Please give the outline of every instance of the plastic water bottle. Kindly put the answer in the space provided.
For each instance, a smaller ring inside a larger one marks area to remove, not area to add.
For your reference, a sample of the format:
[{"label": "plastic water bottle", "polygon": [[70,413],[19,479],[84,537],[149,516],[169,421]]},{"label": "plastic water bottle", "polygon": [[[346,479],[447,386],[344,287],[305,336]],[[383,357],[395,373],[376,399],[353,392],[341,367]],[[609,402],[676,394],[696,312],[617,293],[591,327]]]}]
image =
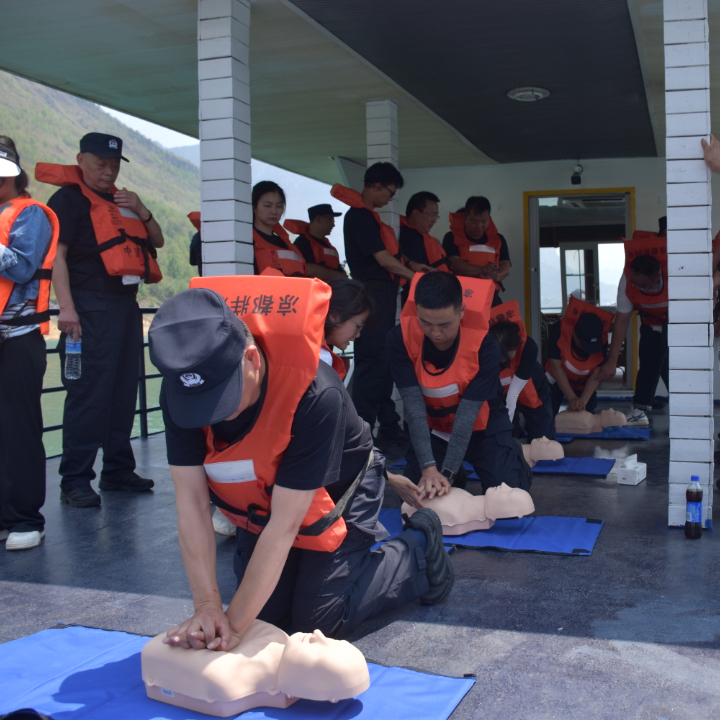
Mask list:
[{"label": "plastic water bottle", "polygon": [[82,342],[79,336],[76,342],[72,341],[72,336],[67,336],[65,346],[65,378],[68,380],[76,380],[81,378],[81,356]]},{"label": "plastic water bottle", "polygon": [[693,475],[689,484],[686,490],[686,500],[687,504],[685,530],[685,537],[688,539],[699,539],[702,535],[702,506],[703,492],[702,487],[699,482],[699,476]]}]

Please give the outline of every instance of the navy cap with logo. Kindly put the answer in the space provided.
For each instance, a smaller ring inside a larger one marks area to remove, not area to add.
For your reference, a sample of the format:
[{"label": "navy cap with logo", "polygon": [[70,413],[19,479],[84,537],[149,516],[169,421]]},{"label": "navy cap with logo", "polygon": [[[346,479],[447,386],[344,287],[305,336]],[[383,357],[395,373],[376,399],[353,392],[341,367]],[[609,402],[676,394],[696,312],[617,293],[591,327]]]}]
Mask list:
[{"label": "navy cap with logo", "polygon": [[315,217],[320,216],[329,216],[338,217],[342,215],[342,213],[334,211],[331,205],[326,203],[327,204],[321,204],[308,208],[308,215],[311,222]]},{"label": "navy cap with logo", "polygon": [[10,146],[0,143],[0,177],[17,177],[21,172],[19,156]]},{"label": "navy cap with logo", "polygon": [[197,288],[181,292],[168,300],[159,308],[149,330],[150,359],[164,377],[164,385],[169,412],[174,422],[180,427],[191,428],[207,426],[224,420],[236,411],[240,403],[243,388],[242,360],[246,346],[246,338],[243,324],[231,311],[221,296],[213,290]]},{"label": "navy cap with logo", "polygon": [[601,351],[603,347],[603,324],[601,318],[597,315],[591,312],[586,312],[579,317],[574,330],[578,343],[583,350],[589,354],[593,354]]},{"label": "navy cap with logo", "polygon": [[82,137],[80,141],[80,153],[89,152],[99,157],[108,158],[119,158],[124,161],[129,162],[122,154],[123,141],[118,137],[101,133],[91,132]]}]

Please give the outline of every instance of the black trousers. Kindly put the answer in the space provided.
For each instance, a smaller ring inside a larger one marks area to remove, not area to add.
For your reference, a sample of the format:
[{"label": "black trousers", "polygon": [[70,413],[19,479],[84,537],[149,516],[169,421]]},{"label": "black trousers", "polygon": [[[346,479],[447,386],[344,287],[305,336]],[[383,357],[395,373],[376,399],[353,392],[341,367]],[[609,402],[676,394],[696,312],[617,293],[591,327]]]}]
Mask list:
[{"label": "black trousers", "polygon": [[[472,433],[464,459],[472,465],[479,478],[484,490],[505,483],[509,486],[529,490],[531,485],[531,480],[520,459],[517,445],[510,428],[494,434],[488,435],[481,431]],[[411,442],[406,455],[405,475],[417,485],[421,477],[421,469]],[[445,440],[431,433],[431,447],[438,468],[442,469],[448,444]],[[460,475],[453,484],[458,487],[464,487],[465,479]]]},{"label": "black trousers", "polygon": [[669,359],[667,329],[667,325],[663,326],[661,331],[653,330],[651,326],[641,323],[638,354],[639,364],[633,400],[634,405],[648,408],[652,406],[659,380],[661,377],[669,390]]},{"label": "black trousers", "polygon": [[[334,553],[291,548],[276,588],[258,616],[260,620],[297,632],[311,632],[319,628],[325,635],[335,638],[345,637],[363,621],[401,607],[417,599],[428,591],[424,553],[412,533],[405,532],[374,551],[370,551],[376,540],[377,520],[382,503],[385,483],[383,456],[376,452],[375,458],[344,515],[348,530],[346,538]],[[234,568],[239,584],[244,576],[259,537],[238,527]]]},{"label": "black trousers", "polygon": [[73,290],[73,298],[82,328],[82,365],[81,378],[77,380],[66,380],[64,373],[66,334],[61,335],[59,347],[63,371],[62,380],[67,392],[64,409],[63,426],[63,454],[59,469],[62,478],[61,487],[65,490],[90,483],[95,477],[93,467],[99,447],[103,449],[103,474],[132,472],[136,466],[130,442],[137,397],[140,354],[142,350],[142,325],[141,314],[134,294]]},{"label": "black trousers", "polygon": [[[550,439],[555,439],[555,426],[551,391],[549,382],[541,365],[536,362],[531,377],[539,398],[543,404],[536,408],[531,408],[518,401],[517,410],[523,415],[526,432],[530,441],[537,438],[546,437]],[[516,411],[516,421],[519,415]]]},{"label": "black trousers", "polygon": [[392,398],[393,383],[386,346],[387,335],[395,325],[397,306],[397,286],[395,282],[369,281],[365,283],[366,292],[373,298],[376,309],[376,321],[372,327],[365,328],[354,344],[354,359],[355,363],[352,388],[352,399],[359,416],[369,424],[372,432],[377,419],[381,427],[391,427],[401,421]]},{"label": "black trousers", "polygon": [[5,340],[0,347],[0,528],[15,532],[41,531],[44,527],[44,516],[39,512],[45,501],[46,483],[45,452],[43,442],[43,422],[41,406],[41,394],[43,378],[46,368],[46,353],[45,340],[38,329],[29,333]]}]

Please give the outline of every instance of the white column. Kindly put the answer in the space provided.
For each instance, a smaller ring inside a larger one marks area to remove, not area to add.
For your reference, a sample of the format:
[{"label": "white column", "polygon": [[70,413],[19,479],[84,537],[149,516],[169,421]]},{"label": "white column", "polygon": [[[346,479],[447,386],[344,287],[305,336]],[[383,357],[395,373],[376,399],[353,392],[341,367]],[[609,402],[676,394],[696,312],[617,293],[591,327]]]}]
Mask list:
[{"label": "white column", "polygon": [[710,173],[703,160],[700,139],[710,133],[709,58],[707,0],[664,0],[664,25],[666,104],[667,211],[668,225],[670,407],[669,526],[685,524],[685,489],[692,475],[699,475],[703,490],[703,523],[712,517],[714,443],[713,438],[713,366],[711,232],[711,196]]},{"label": "white column", "polygon": [[[366,102],[367,158],[368,167],[378,162],[389,162],[398,167],[398,116],[396,103],[391,99]],[[379,211],[382,220],[394,229],[396,236],[399,236],[399,222],[398,201],[394,198],[386,207]]]},{"label": "white column", "polygon": [[249,39],[250,5],[248,0],[198,0],[198,60],[201,173],[201,198],[203,274],[211,276],[253,273],[249,71]]}]

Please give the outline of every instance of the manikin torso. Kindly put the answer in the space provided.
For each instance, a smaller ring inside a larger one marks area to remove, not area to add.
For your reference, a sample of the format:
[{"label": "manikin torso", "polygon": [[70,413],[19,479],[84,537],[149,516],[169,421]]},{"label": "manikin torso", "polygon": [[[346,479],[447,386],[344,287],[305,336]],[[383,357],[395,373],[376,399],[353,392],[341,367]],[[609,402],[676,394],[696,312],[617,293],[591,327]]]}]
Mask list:
[{"label": "manikin torso", "polygon": [[627,422],[625,415],[622,413],[613,409],[603,410],[600,414],[592,414],[585,410],[574,412],[567,410],[562,411],[557,414],[555,419],[556,431],[561,432],[565,431],[575,434],[586,434],[602,432],[603,428],[625,426]]},{"label": "manikin torso", "polygon": [[345,641],[338,641],[327,638],[318,630],[311,634],[297,633],[289,637],[279,628],[256,619],[243,637],[239,646],[229,652],[187,649],[163,644],[164,634],[154,637],[142,650],[142,673],[148,697],[191,710],[221,717],[229,717],[256,707],[286,708],[299,698],[334,702],[356,696],[366,690],[370,683],[367,665],[361,652]]},{"label": "manikin torso", "polygon": [[522,446],[526,462],[533,468],[538,461],[549,460],[558,460],[564,458],[564,451],[562,445],[558,442],[547,438],[543,437],[534,439],[530,444],[526,444]]},{"label": "manikin torso", "polygon": [[[435,511],[438,515],[443,527],[443,533],[448,536],[460,535],[479,530],[485,530],[492,527],[496,519],[526,516],[534,511],[534,505],[529,493],[518,488],[511,488],[504,483],[497,487],[489,488],[483,496],[474,496],[465,490],[458,488],[453,488],[445,495],[423,500],[423,505]],[[411,516],[416,509],[405,503],[401,507],[401,513]]]}]

